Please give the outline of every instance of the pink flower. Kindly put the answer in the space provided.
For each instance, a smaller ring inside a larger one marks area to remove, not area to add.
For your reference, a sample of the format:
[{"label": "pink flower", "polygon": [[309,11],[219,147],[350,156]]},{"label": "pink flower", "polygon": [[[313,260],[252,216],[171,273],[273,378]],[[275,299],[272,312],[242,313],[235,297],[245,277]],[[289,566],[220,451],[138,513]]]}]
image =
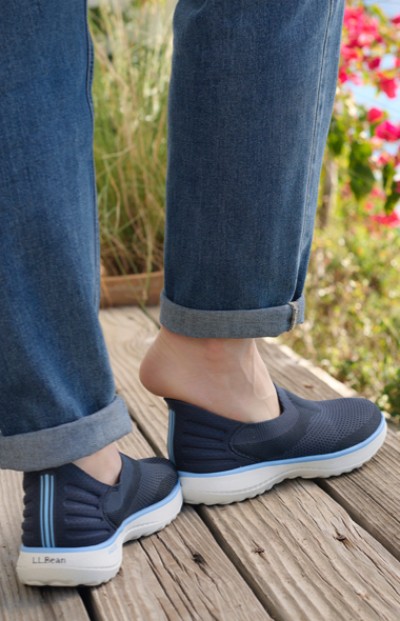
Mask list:
[{"label": "pink flower", "polygon": [[359,57],[359,53],[354,48],[350,47],[347,45],[343,45],[341,49],[341,53],[344,59],[348,61],[351,60],[357,59]]},{"label": "pink flower", "polygon": [[383,167],[384,166],[389,163],[390,159],[390,155],[387,153],[383,153],[379,156],[378,160],[378,164]]},{"label": "pink flower", "polygon": [[358,46],[363,47],[370,47],[372,43],[373,44],[376,39],[375,33],[371,32],[366,32],[364,29],[364,32],[360,33],[357,39]]},{"label": "pink flower", "polygon": [[389,142],[393,142],[397,141],[400,137],[400,127],[395,125],[389,121],[384,121],[375,128],[375,135],[384,140]]},{"label": "pink flower", "polygon": [[395,211],[388,215],[384,214],[372,215],[371,218],[373,221],[383,225],[391,228],[395,228],[400,227],[400,218],[398,213]]},{"label": "pink flower", "polygon": [[380,198],[384,198],[385,196],[385,194],[383,190],[377,186],[376,186],[372,189],[371,194],[372,197]]},{"label": "pink flower", "polygon": [[356,47],[360,48],[365,47],[370,47],[376,42],[380,42],[383,40],[379,30],[379,21],[375,18],[371,17],[364,9],[364,7],[360,6],[358,7],[349,7],[345,9],[344,24],[347,32],[348,46],[349,48]]},{"label": "pink flower", "polygon": [[390,157],[389,153],[381,153],[381,154],[378,159],[378,164],[383,167],[384,166],[386,166],[386,164],[389,164],[391,158]]},{"label": "pink flower", "polygon": [[367,59],[367,62],[369,69],[373,70],[378,68],[379,67],[381,62],[381,58],[379,57],[373,57],[375,58]]},{"label": "pink flower", "polygon": [[344,83],[348,81],[350,78],[345,68],[340,66],[338,78],[340,82],[340,83]]},{"label": "pink flower", "polygon": [[392,23],[396,24],[400,24],[400,14],[396,16],[391,19]]},{"label": "pink flower", "polygon": [[397,87],[396,82],[394,78],[390,78],[381,73],[380,75],[379,73],[379,86],[382,91],[390,98],[395,98],[397,93]]},{"label": "pink flower", "polygon": [[368,112],[367,116],[367,120],[371,123],[373,123],[382,118],[383,114],[384,114],[382,110],[375,107],[372,107]]},{"label": "pink flower", "polygon": [[349,75],[349,80],[350,78],[353,83],[354,84],[358,85],[362,84],[362,79],[361,75],[355,73],[351,75]]}]

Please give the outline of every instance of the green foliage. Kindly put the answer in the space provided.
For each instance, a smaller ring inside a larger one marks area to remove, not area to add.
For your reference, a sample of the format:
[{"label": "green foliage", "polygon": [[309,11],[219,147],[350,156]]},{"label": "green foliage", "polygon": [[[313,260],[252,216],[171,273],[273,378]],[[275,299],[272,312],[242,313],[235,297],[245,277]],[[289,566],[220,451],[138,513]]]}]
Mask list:
[{"label": "green foliage", "polygon": [[386,405],[387,409],[393,413],[398,417],[400,417],[400,369],[396,369],[398,370],[393,373],[393,379],[387,383],[384,388],[383,395],[381,401],[384,406]]},{"label": "green foliage", "polygon": [[101,237],[101,252],[103,269],[109,274],[150,272],[162,268],[165,212],[164,205],[167,150],[166,139],[168,83],[172,48],[170,21],[165,15],[162,2],[153,3],[136,0],[125,4],[123,9],[119,3],[104,3],[91,13],[91,26],[95,47],[95,72],[93,94],[95,109],[95,157]]},{"label": "green foliage", "polygon": [[343,118],[339,116],[337,117],[333,116],[331,121],[329,134],[328,137],[327,145],[333,156],[340,156],[342,153],[345,145],[347,141],[347,135],[346,126]]},{"label": "green foliage", "polygon": [[[366,106],[356,103],[351,87],[351,83],[372,87],[376,93],[384,94],[390,99],[394,99],[400,85],[400,74],[395,59],[399,57],[400,49],[400,28],[377,6],[366,6],[362,0],[347,0],[345,10],[338,83],[333,113],[328,140],[328,146],[331,156],[341,160],[341,165],[346,168],[350,183],[349,187],[357,202],[367,197],[374,189],[379,188],[384,192],[386,198],[382,206],[386,214],[390,214],[400,199],[400,184],[394,180],[395,167],[400,165],[400,124],[390,121],[388,113],[374,106],[368,110]],[[383,168],[388,161],[391,166],[391,181],[386,180]]]},{"label": "green foliage", "polygon": [[351,145],[349,161],[349,167],[351,171],[350,186],[356,199],[361,199],[370,193],[375,184],[375,178],[369,164],[369,160],[372,154],[372,149],[371,145],[365,142],[361,143],[355,140]]},{"label": "green foliage", "polygon": [[290,346],[301,355],[313,361],[335,377],[376,402],[391,415],[400,417],[400,373],[399,369],[400,317],[399,309],[400,305],[400,231],[396,228],[388,228],[371,221],[367,214],[357,211],[346,198],[336,209],[327,228],[315,230],[313,249],[306,286],[306,322],[295,330],[282,336],[281,341]]},{"label": "green foliage", "polygon": [[386,196],[386,199],[384,205],[384,211],[388,214],[392,212],[399,199],[398,186],[398,182],[395,178],[396,171],[393,162],[388,162],[384,167],[382,173],[383,184]]}]

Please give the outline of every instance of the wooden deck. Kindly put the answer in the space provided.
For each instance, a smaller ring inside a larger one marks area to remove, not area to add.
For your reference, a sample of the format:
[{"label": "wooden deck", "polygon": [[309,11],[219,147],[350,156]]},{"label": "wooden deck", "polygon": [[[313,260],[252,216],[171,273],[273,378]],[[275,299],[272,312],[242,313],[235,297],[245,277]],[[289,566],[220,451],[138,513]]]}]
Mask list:
[{"label": "wooden deck", "polygon": [[[0,472],[0,621],[64,620],[69,621],[165,621],[268,621],[400,621],[400,438],[390,429],[388,440],[379,455],[361,470],[335,479],[320,481],[292,481],[281,484],[265,495],[244,503],[217,507],[186,507],[170,526],[158,534],[125,546],[123,568],[115,580],[96,589],[37,589],[20,586],[15,576],[14,565],[19,547],[21,499],[19,473]],[[139,362],[157,330],[157,308],[145,313],[135,307],[102,311],[101,317],[110,351],[118,388],[128,403],[135,425],[135,432],[121,441],[121,449],[134,456],[165,455],[167,420],[163,401],[151,395],[140,386],[137,377]],[[286,348],[264,339],[260,341],[260,348],[277,383],[309,398],[327,398],[352,394],[345,387],[299,358]]]}]

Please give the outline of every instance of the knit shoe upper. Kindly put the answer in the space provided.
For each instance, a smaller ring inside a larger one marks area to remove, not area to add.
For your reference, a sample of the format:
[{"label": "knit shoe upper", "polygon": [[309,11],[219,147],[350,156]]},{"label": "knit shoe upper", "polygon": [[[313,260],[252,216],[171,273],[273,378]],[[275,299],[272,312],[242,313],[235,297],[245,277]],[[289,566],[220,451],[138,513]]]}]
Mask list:
[{"label": "knit shoe upper", "polygon": [[27,547],[68,548],[96,545],[109,539],[127,518],[135,515],[168,497],[178,482],[176,471],[169,461],[159,458],[136,460],[121,454],[122,466],[119,482],[113,486],[106,485],[98,481],[73,464],[68,464],[60,467],[39,472],[24,473],[23,483],[25,494],[24,498],[23,545]]},{"label": "knit shoe upper", "polygon": [[136,460],[121,454],[122,468],[118,483],[112,486],[103,484],[72,464],[42,471],[24,474],[24,500],[23,541],[17,563],[17,575],[22,583],[37,586],[74,586],[81,585],[94,586],[108,581],[118,573],[123,557],[123,544],[127,541],[149,535],[162,529],[178,515],[182,505],[182,492],[175,468],[168,460],[156,458]]},{"label": "knit shoe upper", "polygon": [[225,471],[255,464],[283,460],[292,460],[334,454],[350,448],[363,442],[372,436],[382,424],[382,415],[378,408],[368,400],[360,398],[345,398],[323,401],[312,401],[301,398],[277,386],[277,392],[282,412],[277,418],[258,423],[243,423],[220,416],[196,406],[178,400],[166,399],[170,412],[170,426],[169,445],[170,457],[175,463],[179,471],[194,473],[212,473]]}]

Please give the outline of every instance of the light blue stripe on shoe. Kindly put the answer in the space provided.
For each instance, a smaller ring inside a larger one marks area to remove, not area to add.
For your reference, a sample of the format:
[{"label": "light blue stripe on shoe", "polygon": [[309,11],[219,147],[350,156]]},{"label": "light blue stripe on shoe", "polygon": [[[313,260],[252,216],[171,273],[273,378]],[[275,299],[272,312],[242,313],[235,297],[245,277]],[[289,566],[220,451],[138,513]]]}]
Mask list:
[{"label": "light blue stripe on shoe", "polygon": [[49,524],[49,475],[44,475],[44,529],[45,533],[46,547],[50,547],[51,545],[50,541]]},{"label": "light blue stripe on shoe", "polygon": [[103,549],[110,546],[114,543],[126,526],[135,520],[162,507],[175,499],[177,495],[181,493],[181,487],[179,481],[169,495],[162,500],[139,511],[133,514],[124,520],[112,537],[101,543],[89,546],[66,548],[43,548],[31,547],[22,545],[20,551],[38,554],[50,552],[64,553],[62,554],[81,552],[95,551]]},{"label": "light blue stripe on shoe", "polygon": [[40,476],[40,520],[41,538],[42,546],[46,548],[55,547],[54,526],[54,476],[46,474]]},{"label": "light blue stripe on shoe", "polygon": [[46,547],[46,542],[44,528],[44,477],[42,474],[40,477],[40,523],[41,539],[41,543],[43,547]]},{"label": "light blue stripe on shoe", "polygon": [[382,413],[382,419],[380,424],[374,433],[365,440],[344,450],[320,455],[315,455],[279,460],[273,460],[266,462],[261,462],[228,470],[208,473],[195,473],[178,470],[179,477],[192,478],[204,478],[221,477],[235,475],[244,472],[259,469],[268,466],[272,467],[277,466],[309,462],[321,461],[331,459],[339,458],[358,451],[369,444],[385,431],[386,425],[386,421]]},{"label": "light blue stripe on shoe", "polygon": [[50,543],[51,547],[55,547],[54,526],[54,476],[49,474],[50,484],[50,488],[49,511],[49,519],[50,539]]}]

